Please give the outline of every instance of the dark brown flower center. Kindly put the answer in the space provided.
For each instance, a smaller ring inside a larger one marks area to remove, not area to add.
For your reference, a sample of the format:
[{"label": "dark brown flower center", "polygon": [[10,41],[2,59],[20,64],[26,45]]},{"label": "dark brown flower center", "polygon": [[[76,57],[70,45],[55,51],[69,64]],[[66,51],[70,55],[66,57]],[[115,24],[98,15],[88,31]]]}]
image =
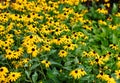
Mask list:
[{"label": "dark brown flower center", "polygon": [[68,47],[70,47],[70,44],[68,44]]},{"label": "dark brown flower center", "polygon": [[8,49],[7,45],[5,48],[6,49]]},{"label": "dark brown flower center", "polygon": [[29,15],[26,17],[30,18],[32,16]]},{"label": "dark brown flower center", "polygon": [[98,60],[100,59],[95,59],[96,62],[100,61]]},{"label": "dark brown flower center", "polygon": [[74,36],[77,37],[77,35]]},{"label": "dark brown flower center", "polygon": [[33,38],[33,36],[30,36],[30,38]]},{"label": "dark brown flower center", "polygon": [[75,69],[75,73],[78,73],[77,69],[76,71]]},{"label": "dark brown flower center", "polygon": [[64,53],[64,51],[61,52]]},{"label": "dark brown flower center", "polygon": [[101,75],[103,75],[102,71],[100,74]]},{"label": "dark brown flower center", "polygon": [[58,29],[55,30],[58,31]]},{"label": "dark brown flower center", "polygon": [[45,47],[48,48],[48,46]]},{"label": "dark brown flower center", "polygon": [[0,71],[2,72],[3,70],[1,67]]},{"label": "dark brown flower center", "polygon": [[48,63],[48,61],[45,62]]},{"label": "dark brown flower center", "polygon": [[11,75],[14,77],[15,77],[15,74]]},{"label": "dark brown flower center", "polygon": [[35,51],[34,47],[33,49],[32,47],[32,51]]}]

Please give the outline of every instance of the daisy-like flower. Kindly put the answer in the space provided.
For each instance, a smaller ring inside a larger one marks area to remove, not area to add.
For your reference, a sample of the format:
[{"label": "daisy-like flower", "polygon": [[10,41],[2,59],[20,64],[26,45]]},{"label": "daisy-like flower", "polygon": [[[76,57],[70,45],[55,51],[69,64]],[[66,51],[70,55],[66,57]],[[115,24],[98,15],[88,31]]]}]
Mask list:
[{"label": "daisy-like flower", "polygon": [[115,79],[113,77],[109,76],[109,80],[108,78],[107,83],[116,83]]},{"label": "daisy-like flower", "polygon": [[8,75],[8,79],[12,82],[16,81],[17,79],[21,77],[21,73],[19,72],[10,72],[9,77]]},{"label": "daisy-like flower", "polygon": [[9,72],[7,68],[5,67],[0,67],[0,76],[4,76]]},{"label": "daisy-like flower", "polygon": [[0,83],[9,83],[8,79],[4,76],[0,76]]},{"label": "daisy-like flower", "polygon": [[74,69],[76,70],[72,70],[69,75],[73,77],[74,79],[78,79],[87,74],[86,73],[83,69]]},{"label": "daisy-like flower", "polygon": [[68,53],[64,50],[59,50],[61,51],[57,54],[61,57],[66,57]]},{"label": "daisy-like flower", "polygon": [[27,51],[30,55],[31,53],[33,57],[36,57],[38,53],[37,46],[35,45],[33,46],[29,46],[29,49],[28,47]]},{"label": "daisy-like flower", "polygon": [[118,50],[118,45],[112,44],[111,44],[108,46],[115,50]]},{"label": "daisy-like flower", "polygon": [[104,9],[101,9],[99,8],[97,9],[98,13],[107,14],[108,14],[108,10]]},{"label": "daisy-like flower", "polygon": [[64,46],[63,47],[63,48],[69,50],[73,50],[78,47],[77,44],[69,44]]},{"label": "daisy-like flower", "polygon": [[119,79],[120,77],[120,70],[116,70],[115,73],[117,79]]},{"label": "daisy-like flower", "polygon": [[45,45],[41,47],[46,51],[50,51],[51,46],[49,45]]},{"label": "daisy-like flower", "polygon": [[109,0],[104,0],[105,2],[109,2]]},{"label": "daisy-like flower", "polygon": [[104,80],[109,78],[109,75],[105,74],[102,72],[100,72],[97,76],[97,78]]},{"label": "daisy-like flower", "polygon": [[46,68],[48,68],[51,64],[49,61],[45,60],[41,61],[41,63],[45,65]]},{"label": "daisy-like flower", "polygon": [[115,25],[109,25],[109,28],[113,30],[117,29],[117,26]]}]

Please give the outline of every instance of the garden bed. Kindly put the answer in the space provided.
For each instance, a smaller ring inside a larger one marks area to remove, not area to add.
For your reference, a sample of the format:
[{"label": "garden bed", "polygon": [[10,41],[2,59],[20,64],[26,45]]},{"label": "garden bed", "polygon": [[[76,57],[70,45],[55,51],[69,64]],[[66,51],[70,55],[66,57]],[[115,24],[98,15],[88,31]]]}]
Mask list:
[{"label": "garden bed", "polygon": [[0,0],[0,83],[120,83],[120,1],[118,0],[59,0]]}]

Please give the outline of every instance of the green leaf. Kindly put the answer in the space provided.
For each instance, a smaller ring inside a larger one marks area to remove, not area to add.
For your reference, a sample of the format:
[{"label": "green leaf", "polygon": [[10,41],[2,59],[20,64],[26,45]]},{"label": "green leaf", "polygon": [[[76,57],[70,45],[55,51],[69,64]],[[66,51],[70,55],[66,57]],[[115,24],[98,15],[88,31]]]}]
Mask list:
[{"label": "green leaf", "polygon": [[55,78],[55,75],[53,75],[52,71],[48,71],[47,74],[48,77],[52,79]]},{"label": "green leaf", "polygon": [[86,8],[84,5],[80,4],[79,4],[77,8],[78,8],[79,12],[81,10],[87,9]]},{"label": "green leaf", "polygon": [[69,66],[65,66],[67,67],[62,67],[62,68],[67,70],[70,71],[71,69],[71,67]]},{"label": "green leaf", "polygon": [[119,78],[116,82],[116,83],[120,83],[120,79]]},{"label": "green leaf", "polygon": [[77,57],[76,56],[74,60],[75,64],[79,63],[79,61]]},{"label": "green leaf", "polygon": [[112,13],[117,13],[118,9],[117,5],[114,3],[113,6]]},{"label": "green leaf", "polygon": [[58,79],[56,77],[58,73],[56,69],[55,68],[52,70],[48,70],[47,75],[53,82],[51,83],[59,83]]},{"label": "green leaf", "polygon": [[112,40],[113,44],[116,44],[117,42],[117,38],[115,34],[112,35]]},{"label": "green leaf", "polygon": [[49,54],[50,55],[55,53],[57,51],[55,50],[51,50]]},{"label": "green leaf", "polygon": [[113,4],[112,13],[117,13],[118,9],[118,7],[115,3]]},{"label": "green leaf", "polygon": [[32,74],[32,79],[33,83],[37,83],[36,82],[38,78],[38,75],[35,71],[33,75]]},{"label": "green leaf", "polygon": [[35,65],[34,63],[30,69],[31,70],[35,69],[36,68],[41,64],[37,63]]},{"label": "green leaf", "polygon": [[50,61],[52,65],[63,66],[61,64],[54,61]]},{"label": "green leaf", "polygon": [[32,74],[26,70],[25,71],[26,76],[27,74],[27,78],[30,78],[30,74]]}]

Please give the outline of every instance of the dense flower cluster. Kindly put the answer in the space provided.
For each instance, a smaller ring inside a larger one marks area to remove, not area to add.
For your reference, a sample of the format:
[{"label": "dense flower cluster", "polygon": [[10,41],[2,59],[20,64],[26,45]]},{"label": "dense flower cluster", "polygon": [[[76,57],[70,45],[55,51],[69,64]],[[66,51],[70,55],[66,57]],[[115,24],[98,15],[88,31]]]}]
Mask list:
[{"label": "dense flower cluster", "polygon": [[21,77],[21,73],[19,72],[10,72],[9,74],[9,70],[5,67],[0,67],[0,83],[8,83],[16,81],[17,79]]},{"label": "dense flower cluster", "polygon": [[14,0],[0,0],[0,83],[9,83],[13,82],[18,83],[50,83],[97,83],[105,82],[108,83],[114,83],[119,82],[120,76],[120,39],[120,12],[119,14],[120,3],[113,3],[109,0]]}]

